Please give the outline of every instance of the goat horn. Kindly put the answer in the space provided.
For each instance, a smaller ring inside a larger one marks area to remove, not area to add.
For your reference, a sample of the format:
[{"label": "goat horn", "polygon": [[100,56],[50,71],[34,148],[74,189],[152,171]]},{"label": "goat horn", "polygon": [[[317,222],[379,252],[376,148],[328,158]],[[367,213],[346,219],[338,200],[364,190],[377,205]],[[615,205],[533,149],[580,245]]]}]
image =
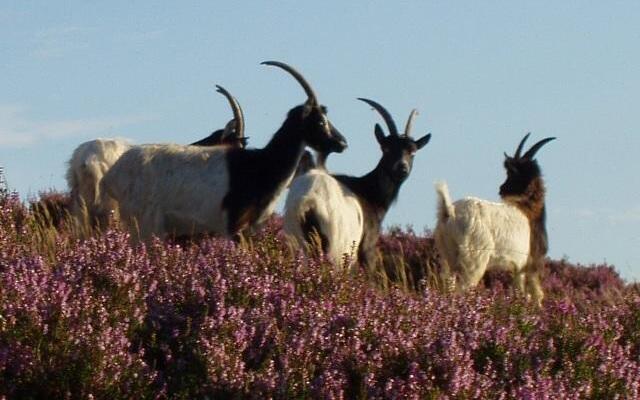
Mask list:
[{"label": "goat horn", "polygon": [[394,136],[398,136],[398,131],[395,123],[393,119],[387,110],[383,106],[376,102],[372,100],[364,98],[358,98],[358,100],[362,101],[368,104],[376,110],[383,118],[389,130],[389,134]]},{"label": "goat horn", "polygon": [[238,138],[244,138],[244,116],[241,107],[237,101],[226,89],[219,85],[216,85],[217,91],[225,96],[229,102],[233,112],[236,128],[236,134]]},{"label": "goat horn", "polygon": [[521,155],[522,147],[523,149],[524,144],[528,138],[530,136],[531,132],[528,132],[524,137],[519,144],[515,153],[514,156],[515,159],[519,159]]},{"label": "goat horn", "polygon": [[406,124],[404,135],[408,137],[411,133],[414,118],[419,114],[418,110],[417,109],[413,109],[410,114]]},{"label": "goat horn", "polygon": [[265,61],[260,64],[265,65],[275,66],[280,68],[290,73],[298,82],[302,86],[308,97],[307,101],[310,105],[314,106],[319,104],[315,93],[310,85],[302,75],[296,70],[292,67],[284,63],[276,61]]},{"label": "goat horn", "polygon": [[549,137],[544,139],[543,139],[538,142],[531,147],[523,156],[523,158],[528,159],[532,159],[540,148],[547,143],[557,138],[553,137]]}]

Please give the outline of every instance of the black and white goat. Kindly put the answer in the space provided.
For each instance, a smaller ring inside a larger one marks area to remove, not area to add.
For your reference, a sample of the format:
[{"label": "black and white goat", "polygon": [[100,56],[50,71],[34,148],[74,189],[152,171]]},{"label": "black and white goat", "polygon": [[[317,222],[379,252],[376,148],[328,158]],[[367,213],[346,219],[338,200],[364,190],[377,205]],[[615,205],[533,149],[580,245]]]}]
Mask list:
[{"label": "black and white goat", "polygon": [[360,177],[341,175],[331,175],[325,171],[324,162],[328,153],[319,152],[318,157],[319,168],[312,169],[307,173],[299,177],[293,182],[285,204],[284,223],[284,231],[303,248],[314,247],[319,239],[322,251],[336,264],[340,264],[345,257],[354,256],[366,266],[371,266],[375,261],[375,251],[383,219],[391,205],[397,197],[400,188],[411,172],[415,153],[429,142],[432,134],[428,134],[417,140],[410,137],[411,128],[416,111],[411,111],[404,134],[399,133],[394,121],[386,109],[374,101],[360,98],[381,114],[389,130],[389,136],[385,135],[379,124],[375,125],[375,135],[383,154],[377,166],[369,173]]},{"label": "black and white goat", "polygon": [[548,249],[548,242],[545,221],[545,188],[540,169],[534,156],[543,145],[556,138],[546,138],[533,145],[525,154],[521,155],[523,146],[529,135],[528,133],[520,143],[513,157],[506,154],[504,164],[507,174],[506,180],[500,187],[500,195],[503,201],[498,203],[470,197],[452,203],[446,183],[438,183],[436,187],[439,198],[438,221],[434,234],[436,245],[445,263],[454,274],[462,290],[478,285],[486,270],[500,268],[514,271],[516,285],[522,292],[533,297],[537,304],[541,304],[543,293],[540,283],[539,274],[544,264],[544,259]]},{"label": "black and white goat", "polygon": [[[106,173],[124,153],[133,146],[130,142],[124,139],[95,139],[81,144],[75,149],[70,160],[66,176],[71,195],[71,215],[78,221],[84,221],[93,226],[97,225],[104,226],[109,211],[117,209],[117,204],[113,198],[100,195],[100,182]],[[220,86],[217,86],[217,91],[226,97],[232,109],[234,117],[223,129],[215,131],[209,136],[191,145],[204,146],[227,145],[233,147],[245,148],[247,138],[244,135],[244,115],[238,102],[229,92]]]},{"label": "black and white goat", "polygon": [[162,238],[170,236],[178,237],[211,234],[232,237],[246,229],[261,224],[272,212],[277,199],[292,177],[306,145],[323,152],[342,152],[347,146],[345,139],[328,120],[326,107],[320,105],[314,92],[302,75],[291,67],[281,62],[269,61],[263,64],[282,68],[294,77],[304,89],[308,97],[305,103],[290,110],[284,123],[263,149],[242,149],[223,146],[205,147],[170,145],[146,145],[134,147],[125,153],[108,172],[102,180],[103,193],[118,201],[122,220],[136,236],[143,240],[155,235]]}]

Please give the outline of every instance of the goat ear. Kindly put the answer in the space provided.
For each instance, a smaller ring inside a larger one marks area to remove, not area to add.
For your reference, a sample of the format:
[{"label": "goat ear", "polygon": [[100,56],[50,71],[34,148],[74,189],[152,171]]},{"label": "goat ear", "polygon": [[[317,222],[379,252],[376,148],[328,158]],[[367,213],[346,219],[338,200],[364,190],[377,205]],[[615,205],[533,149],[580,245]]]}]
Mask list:
[{"label": "goat ear", "polygon": [[377,123],[376,123],[374,131],[375,135],[377,140],[380,145],[384,145],[385,141],[385,135],[383,131],[381,126]]},{"label": "goat ear", "polygon": [[426,135],[415,141],[415,142],[417,149],[421,149],[423,147],[430,141],[431,137],[431,133],[430,133]]}]

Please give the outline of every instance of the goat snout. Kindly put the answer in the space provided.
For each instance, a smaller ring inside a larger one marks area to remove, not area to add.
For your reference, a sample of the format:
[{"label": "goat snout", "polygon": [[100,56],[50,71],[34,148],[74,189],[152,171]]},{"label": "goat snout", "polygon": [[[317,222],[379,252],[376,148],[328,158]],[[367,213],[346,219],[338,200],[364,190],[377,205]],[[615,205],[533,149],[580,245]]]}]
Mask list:
[{"label": "goat snout", "polygon": [[346,138],[336,129],[332,126],[331,133],[332,140],[331,147],[331,151],[339,153],[343,152],[348,146]]},{"label": "goat snout", "polygon": [[333,150],[338,153],[340,153],[344,151],[348,146],[347,142],[343,139],[345,138],[340,138],[342,139],[338,139],[334,145],[334,149]]},{"label": "goat snout", "polygon": [[396,177],[401,180],[405,179],[409,176],[411,167],[408,163],[405,162],[401,162],[396,165],[395,172]]}]

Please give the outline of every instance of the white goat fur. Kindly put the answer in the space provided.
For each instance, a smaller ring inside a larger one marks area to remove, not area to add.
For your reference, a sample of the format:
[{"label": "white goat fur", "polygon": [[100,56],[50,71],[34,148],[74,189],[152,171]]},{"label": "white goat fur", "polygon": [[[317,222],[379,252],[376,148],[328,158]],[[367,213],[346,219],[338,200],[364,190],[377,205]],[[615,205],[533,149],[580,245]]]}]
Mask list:
[{"label": "white goat fur", "polygon": [[460,288],[463,290],[477,285],[482,278],[486,270],[500,268],[515,272],[517,287],[524,291],[525,267],[529,261],[530,243],[530,227],[528,218],[515,206],[505,203],[492,202],[472,197],[468,197],[452,203],[446,183],[436,183],[436,190],[439,197],[438,221],[434,234],[436,245],[444,260],[460,280]]},{"label": "white goat fur", "polygon": [[357,257],[357,252],[363,232],[363,211],[356,197],[352,192],[324,170],[316,168],[296,178],[292,183],[285,203],[284,224],[284,232],[302,248],[308,247],[301,225],[306,213],[312,209],[319,223],[320,233],[328,239],[328,248],[326,254],[336,265],[340,265],[345,258],[354,261]]},{"label": "white goat fur", "polygon": [[143,145],[133,147],[123,155],[102,182],[104,194],[118,200],[122,221],[134,235],[138,234],[140,239],[145,240],[154,235],[164,239],[169,235],[181,236],[202,233],[228,236],[226,212],[221,212],[223,199],[228,191],[229,183],[229,175],[225,158],[228,148],[224,146],[204,147],[171,144],[169,145]]},{"label": "white goat fur", "polygon": [[69,162],[66,178],[71,191],[72,201],[72,215],[80,221],[86,216],[93,220],[103,212],[115,208],[114,200],[107,198],[102,199],[108,203],[101,203],[100,182],[106,173],[120,157],[124,153],[132,146],[126,139],[95,139],[81,144],[75,149]]}]

